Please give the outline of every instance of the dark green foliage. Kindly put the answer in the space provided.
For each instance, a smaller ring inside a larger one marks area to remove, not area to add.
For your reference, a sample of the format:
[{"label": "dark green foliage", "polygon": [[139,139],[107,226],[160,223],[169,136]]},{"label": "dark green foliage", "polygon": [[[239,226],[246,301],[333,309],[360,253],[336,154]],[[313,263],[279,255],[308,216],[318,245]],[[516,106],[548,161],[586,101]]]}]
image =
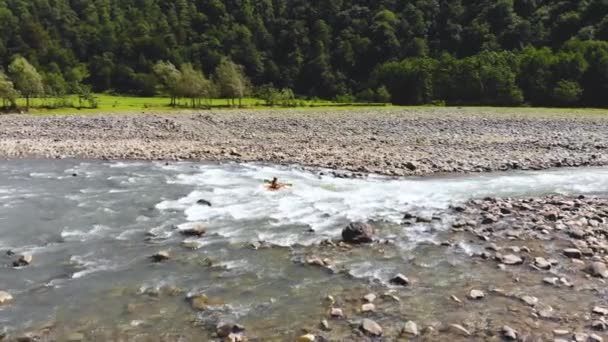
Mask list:
[{"label": "dark green foliage", "polygon": [[[210,76],[224,60],[241,66],[252,86],[269,84],[278,89],[289,88],[296,94],[310,97],[345,98],[355,94],[358,100],[382,102],[390,96],[395,103],[424,104],[439,100],[451,104],[515,105],[524,102],[534,105],[556,104],[556,93],[577,93],[575,83],[582,90],[576,101],[568,101],[568,105],[607,106],[608,74],[608,2],[604,0],[565,1],[537,0],[384,0],[380,1],[358,0],[317,1],[295,0],[5,0],[0,2],[0,69],[6,70],[16,56],[23,56],[38,71],[44,82],[44,93],[53,96],[81,92],[83,83],[96,92],[107,91],[138,95],[151,95],[160,91],[172,96],[154,68],[158,61],[166,61],[176,66],[187,64]],[[241,98],[249,87],[249,82],[237,84],[219,86],[224,97]]]}]

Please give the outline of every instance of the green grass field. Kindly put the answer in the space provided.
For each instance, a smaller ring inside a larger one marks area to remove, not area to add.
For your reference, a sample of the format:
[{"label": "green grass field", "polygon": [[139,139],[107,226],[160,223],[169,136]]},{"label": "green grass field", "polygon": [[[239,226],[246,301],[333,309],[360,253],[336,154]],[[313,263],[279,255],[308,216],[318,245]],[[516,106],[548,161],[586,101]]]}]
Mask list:
[{"label": "green grass field", "polygon": [[[87,108],[88,103],[83,101],[82,104],[83,108],[78,109],[79,103],[77,96],[69,96],[60,100],[72,106],[61,106],[58,108],[53,108],[58,100],[54,98],[38,98],[30,100],[30,112],[40,114],[90,113],[134,112],[173,111],[186,110],[191,109],[189,100],[185,99],[179,100],[178,105],[174,107],[170,107],[170,99],[166,97],[143,97],[121,96],[102,94],[95,94],[95,98],[97,102],[97,108]],[[336,107],[359,106],[359,104],[345,104],[322,100],[297,100],[298,107],[306,108],[323,107]],[[248,108],[268,108],[261,99],[251,98],[244,98],[241,102],[242,106]],[[212,99],[204,103],[210,103],[212,108],[231,108],[227,99]],[[19,107],[25,108],[25,99],[19,99],[17,103]],[[374,104],[367,104],[371,106]]]},{"label": "green grass field", "polygon": [[[52,109],[48,109],[57,99],[52,98],[44,99],[31,99],[30,113],[37,114],[71,114],[88,113],[92,114],[109,113],[142,113],[193,110],[186,99],[181,100],[177,107],[170,107],[170,98],[162,97],[139,97],[96,94],[97,108],[84,108],[64,107]],[[384,108],[422,111],[445,108],[457,108],[459,112],[471,113],[471,115],[480,114],[514,115],[537,116],[572,116],[589,115],[594,116],[599,115],[608,116],[608,109],[580,108],[548,108],[526,107],[446,107],[424,106],[396,106],[388,104],[357,104],[340,103],[323,100],[297,100],[297,110],[312,110],[321,108],[335,110],[345,110],[366,107],[378,109]],[[242,99],[242,105],[247,108],[268,108],[261,99],[251,98]],[[226,99],[212,99],[210,103],[213,109],[230,108]],[[74,106],[78,106],[78,97],[70,96],[63,100]],[[18,104],[21,108],[25,108],[25,99],[19,99]],[[83,102],[83,106],[87,106],[87,102]]]}]

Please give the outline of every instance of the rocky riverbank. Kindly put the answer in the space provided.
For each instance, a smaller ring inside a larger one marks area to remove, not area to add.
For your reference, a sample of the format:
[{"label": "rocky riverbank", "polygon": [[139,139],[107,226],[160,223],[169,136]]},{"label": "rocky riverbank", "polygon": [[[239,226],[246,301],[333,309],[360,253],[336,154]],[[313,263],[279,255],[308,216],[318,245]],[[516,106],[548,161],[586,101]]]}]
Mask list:
[{"label": "rocky riverbank", "polygon": [[254,161],[334,168],[364,173],[371,172],[392,175],[422,175],[440,172],[477,172],[516,169],[540,169],[563,166],[608,165],[608,116],[597,114],[566,115],[544,111],[539,114],[529,110],[520,115],[516,109],[508,111],[446,108],[428,109],[356,109],[344,111],[302,110],[208,111],[197,113],[165,114],[125,114],[57,116],[7,115],[0,116],[0,158],[68,158],[165,160]]}]

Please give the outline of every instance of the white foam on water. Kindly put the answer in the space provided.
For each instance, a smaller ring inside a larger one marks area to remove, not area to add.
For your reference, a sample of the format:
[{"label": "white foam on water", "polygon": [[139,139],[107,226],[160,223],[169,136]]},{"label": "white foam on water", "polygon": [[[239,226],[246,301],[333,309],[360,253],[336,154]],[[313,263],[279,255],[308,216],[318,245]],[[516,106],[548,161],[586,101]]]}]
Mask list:
[{"label": "white foam on water", "polygon": [[69,241],[78,241],[83,242],[91,239],[105,236],[107,232],[111,230],[109,227],[101,225],[94,225],[91,230],[87,231],[79,230],[71,230],[65,229],[61,232],[61,236],[64,240]]},{"label": "white foam on water", "polygon": [[[155,206],[160,210],[183,210],[188,220],[208,223],[211,230],[220,235],[233,237],[245,228],[228,227],[236,222],[257,221],[253,228],[260,237],[285,246],[306,239],[302,229],[292,229],[296,226],[312,227],[320,236],[338,234],[345,222],[363,220],[381,220],[400,223],[404,212],[427,213],[447,208],[451,203],[489,196],[504,197],[543,195],[552,193],[567,194],[581,194],[608,193],[608,168],[561,169],[545,171],[463,175],[446,177],[408,178],[393,179],[379,176],[371,176],[364,179],[343,179],[326,176],[320,176],[293,168],[264,166],[248,164],[232,165],[201,165],[196,173],[180,174],[168,179],[168,184],[179,184],[193,187],[190,194],[182,198],[165,200]],[[268,191],[263,181],[274,177],[294,185],[279,191]],[[212,202],[212,207],[195,204],[200,198]]]},{"label": "white foam on water", "polygon": [[92,254],[81,256],[75,255],[70,258],[70,262],[77,265],[79,267],[83,270],[73,273],[71,277],[73,279],[79,279],[93,273],[104,271],[112,270],[113,268],[110,261],[104,259],[94,258]]}]

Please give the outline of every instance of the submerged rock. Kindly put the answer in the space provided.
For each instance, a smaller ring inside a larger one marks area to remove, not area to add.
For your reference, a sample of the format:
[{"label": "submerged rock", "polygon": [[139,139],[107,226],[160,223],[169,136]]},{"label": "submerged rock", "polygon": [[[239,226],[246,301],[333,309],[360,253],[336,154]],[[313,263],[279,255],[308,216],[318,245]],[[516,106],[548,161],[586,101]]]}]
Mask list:
[{"label": "submerged rock", "polygon": [[30,265],[33,261],[33,257],[32,255],[28,253],[25,253],[21,255],[17,261],[13,262],[13,267],[24,267]]},{"label": "submerged rock", "polygon": [[211,207],[212,206],[211,202],[208,201],[204,199],[199,199],[197,202],[198,205],[203,205]]},{"label": "submerged rock", "polygon": [[170,259],[170,253],[167,251],[160,251],[150,257],[152,260],[153,261],[158,263],[161,262],[166,261]]},{"label": "submerged rock", "polygon": [[366,223],[360,222],[353,222],[343,229],[342,233],[342,237],[345,242],[354,244],[369,243],[373,242],[373,238],[375,233],[374,228],[370,225]]},{"label": "submerged rock", "polygon": [[390,283],[394,285],[404,286],[408,286],[410,283],[409,279],[405,276],[403,274],[399,274],[397,275],[391,279],[390,278]]},{"label": "submerged rock", "polygon": [[216,334],[221,338],[225,338],[231,336],[229,335],[238,334],[242,334],[245,330],[246,329],[242,326],[233,322],[220,322],[216,327]]},{"label": "submerged rock", "polygon": [[379,324],[374,321],[370,319],[363,319],[360,325],[360,330],[361,330],[365,333],[372,336],[382,336],[383,333],[383,329]]},{"label": "submerged rock", "polygon": [[206,234],[206,230],[204,226],[203,225],[199,223],[200,224],[195,224],[187,228],[181,229],[179,231],[182,235],[187,236],[194,236],[198,237],[202,236]]}]

